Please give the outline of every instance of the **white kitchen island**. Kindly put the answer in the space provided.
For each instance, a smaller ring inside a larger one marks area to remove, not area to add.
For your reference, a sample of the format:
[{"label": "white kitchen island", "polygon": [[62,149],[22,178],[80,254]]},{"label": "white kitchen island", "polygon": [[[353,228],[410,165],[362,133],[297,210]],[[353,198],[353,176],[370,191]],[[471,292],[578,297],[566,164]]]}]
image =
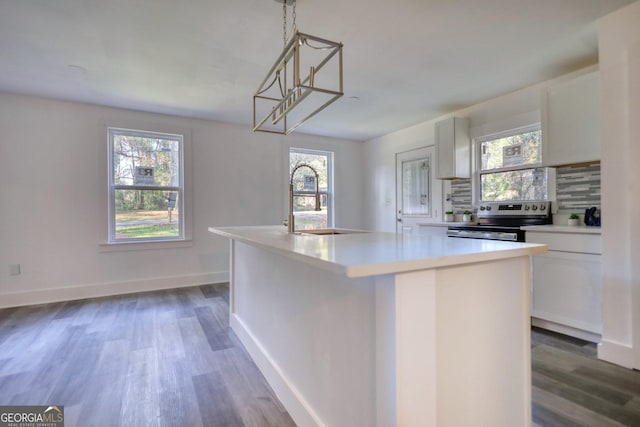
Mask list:
[{"label": "white kitchen island", "polygon": [[511,427],[531,425],[530,324],[530,255],[546,252],[545,245],[381,233],[360,233],[336,235],[289,234],[282,226],[260,227],[211,227],[210,232],[230,239],[230,324],[298,426],[356,427],[427,426],[472,426]]}]

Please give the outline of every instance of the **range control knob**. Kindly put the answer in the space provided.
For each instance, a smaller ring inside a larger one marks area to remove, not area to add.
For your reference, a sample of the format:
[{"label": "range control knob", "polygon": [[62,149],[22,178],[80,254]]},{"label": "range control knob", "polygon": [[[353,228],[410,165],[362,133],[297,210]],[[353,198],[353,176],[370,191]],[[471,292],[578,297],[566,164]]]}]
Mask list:
[{"label": "range control knob", "polygon": [[532,208],[533,212],[534,211],[538,209],[537,205],[533,205]]},{"label": "range control knob", "polygon": [[487,206],[486,209],[488,211],[490,211],[492,209],[491,206]]},{"label": "range control knob", "polygon": [[529,205],[525,205],[524,209],[528,211],[529,209],[530,211],[530,206]]},{"label": "range control knob", "polygon": [[480,206],[480,210],[483,211],[485,210],[485,206]]},{"label": "range control knob", "polygon": [[546,210],[546,205],[542,204],[544,205],[541,205],[540,210],[542,211]]}]

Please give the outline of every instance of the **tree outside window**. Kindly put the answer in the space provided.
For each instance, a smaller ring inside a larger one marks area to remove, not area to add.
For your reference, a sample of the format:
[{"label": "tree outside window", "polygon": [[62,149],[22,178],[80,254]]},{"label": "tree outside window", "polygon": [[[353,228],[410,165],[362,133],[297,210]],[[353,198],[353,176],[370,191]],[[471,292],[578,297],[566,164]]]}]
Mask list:
[{"label": "tree outside window", "polygon": [[333,153],[314,150],[291,148],[289,155],[289,175],[293,171],[294,167],[301,163],[308,164],[316,170],[319,176],[319,190],[321,197],[321,211],[315,211],[315,176],[309,168],[301,168],[297,171],[293,181],[294,187],[294,205],[295,225],[297,230],[327,228],[333,226],[332,204],[332,185],[331,180]]},{"label": "tree outside window", "polygon": [[109,128],[109,205],[110,209],[109,222],[109,242],[168,240],[179,240],[184,238],[182,161],[183,139],[181,135],[166,134],[113,128]]},{"label": "tree outside window", "polygon": [[498,138],[484,140],[479,143],[480,170],[479,174],[480,186],[480,200],[485,201],[541,200],[547,200],[548,174],[546,168],[540,167],[542,146],[541,141],[541,133],[538,129],[515,133]]}]

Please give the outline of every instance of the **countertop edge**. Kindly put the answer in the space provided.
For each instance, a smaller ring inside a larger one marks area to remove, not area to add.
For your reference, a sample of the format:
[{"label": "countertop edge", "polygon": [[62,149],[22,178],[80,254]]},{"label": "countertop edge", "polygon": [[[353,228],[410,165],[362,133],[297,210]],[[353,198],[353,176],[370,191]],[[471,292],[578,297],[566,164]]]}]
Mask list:
[{"label": "countertop edge", "polygon": [[346,276],[350,278],[357,278],[384,275],[387,274],[398,274],[421,270],[426,270],[473,264],[526,256],[542,254],[548,251],[547,245],[543,244],[531,243],[529,247],[525,248],[512,249],[474,254],[455,255],[444,257],[440,257],[429,259],[407,261],[391,263],[369,264],[358,265],[346,267]]},{"label": "countertop edge", "polygon": [[209,227],[208,231],[214,234],[264,249],[301,262],[321,268],[329,270],[335,273],[347,276],[347,267],[341,264],[327,261],[314,257],[289,250],[283,249],[255,240],[224,231],[217,227]]},{"label": "countertop edge", "polygon": [[296,252],[288,249],[279,248],[264,242],[229,232],[217,227],[209,227],[208,229],[211,233],[270,251],[295,260],[351,278],[360,278],[403,273],[414,271],[423,270],[478,263],[510,258],[540,254],[547,252],[547,245],[530,243],[526,247],[512,248],[479,253],[451,255],[420,259],[347,265],[332,261],[323,260],[313,256]]}]

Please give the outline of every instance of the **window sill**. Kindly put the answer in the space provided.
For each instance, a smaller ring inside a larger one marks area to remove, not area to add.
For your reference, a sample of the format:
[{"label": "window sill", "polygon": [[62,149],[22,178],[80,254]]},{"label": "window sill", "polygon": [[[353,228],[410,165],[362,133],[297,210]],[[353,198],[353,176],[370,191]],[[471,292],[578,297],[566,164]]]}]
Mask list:
[{"label": "window sill", "polygon": [[113,243],[105,242],[99,243],[99,252],[112,252],[133,251],[146,250],[171,249],[189,247],[193,246],[193,239],[186,239],[184,240],[178,240],[172,241],[168,240],[164,241],[130,242],[117,242]]}]

